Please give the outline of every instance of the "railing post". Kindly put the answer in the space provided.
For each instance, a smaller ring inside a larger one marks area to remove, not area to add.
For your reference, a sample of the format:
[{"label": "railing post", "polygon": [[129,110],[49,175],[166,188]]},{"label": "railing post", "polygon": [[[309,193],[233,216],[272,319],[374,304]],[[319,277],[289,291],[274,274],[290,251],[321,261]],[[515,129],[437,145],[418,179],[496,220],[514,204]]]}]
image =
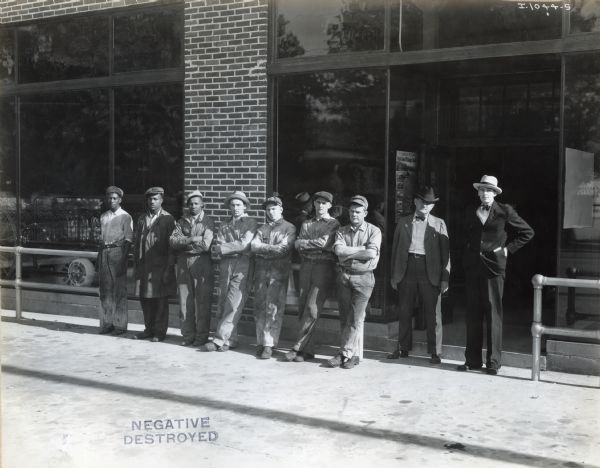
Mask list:
[{"label": "railing post", "polygon": [[540,369],[541,339],[543,328],[541,323],[542,311],[542,290],[544,281],[544,277],[541,275],[535,275],[532,280],[534,290],[533,319],[531,330],[532,334],[532,381],[539,381]]},{"label": "railing post", "polygon": [[22,276],[22,255],[21,251],[22,247],[17,246],[15,250],[15,303],[16,319],[21,321],[22,317],[22,301],[21,303],[22,296],[21,292],[22,290],[21,286]]},{"label": "railing post", "polygon": [[[567,301],[566,322],[568,326],[572,325],[576,320],[575,297],[575,292],[576,292],[574,287],[568,287],[567,290]],[[566,269],[567,277],[572,279],[577,277],[577,268],[571,267]]]}]

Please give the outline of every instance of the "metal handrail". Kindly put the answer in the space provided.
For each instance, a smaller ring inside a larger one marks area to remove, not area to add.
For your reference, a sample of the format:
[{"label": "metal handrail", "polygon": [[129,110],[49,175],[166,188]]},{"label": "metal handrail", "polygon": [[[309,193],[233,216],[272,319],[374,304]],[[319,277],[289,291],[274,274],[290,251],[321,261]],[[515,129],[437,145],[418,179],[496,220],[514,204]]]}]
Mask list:
[{"label": "metal handrail", "polygon": [[533,276],[532,281],[534,291],[533,320],[531,329],[532,333],[532,381],[539,381],[540,371],[541,339],[543,334],[549,334],[567,337],[593,339],[600,340],[600,330],[583,330],[567,328],[545,326],[541,323],[542,319],[542,290],[544,286],[555,286],[573,288],[577,287],[581,288],[600,289],[600,280],[561,278],[546,277],[540,274]]},{"label": "metal handrail", "polygon": [[53,291],[64,291],[68,292],[74,290],[85,293],[99,294],[99,289],[96,287],[85,287],[22,281],[22,254],[46,255],[51,256],[67,256],[89,258],[93,259],[97,258],[97,252],[32,248],[18,246],[0,246],[0,252],[15,253],[15,280],[0,280],[0,287],[12,286],[15,290],[15,308],[17,321],[22,318],[22,300],[21,293],[22,289],[37,289]]}]

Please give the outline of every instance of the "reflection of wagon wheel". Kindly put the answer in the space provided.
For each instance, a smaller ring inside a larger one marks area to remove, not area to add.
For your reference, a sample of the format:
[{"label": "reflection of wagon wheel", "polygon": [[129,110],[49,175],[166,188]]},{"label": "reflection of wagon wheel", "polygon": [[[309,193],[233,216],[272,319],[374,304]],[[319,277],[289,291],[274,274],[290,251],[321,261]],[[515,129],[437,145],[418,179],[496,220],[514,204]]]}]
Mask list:
[{"label": "reflection of wagon wheel", "polygon": [[94,281],[96,274],[95,268],[93,264],[89,259],[83,258],[77,258],[69,263],[67,271],[67,283],[73,286],[90,286]]}]

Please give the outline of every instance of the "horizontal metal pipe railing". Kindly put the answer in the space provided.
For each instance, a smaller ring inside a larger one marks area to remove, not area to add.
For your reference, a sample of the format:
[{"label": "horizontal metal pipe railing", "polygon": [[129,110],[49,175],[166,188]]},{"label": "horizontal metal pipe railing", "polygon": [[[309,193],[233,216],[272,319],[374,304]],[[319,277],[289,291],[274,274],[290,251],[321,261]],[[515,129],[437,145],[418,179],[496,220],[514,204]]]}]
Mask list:
[{"label": "horizontal metal pipe railing", "polygon": [[15,280],[0,280],[0,287],[14,287],[15,291],[15,304],[16,318],[19,320],[22,316],[22,300],[21,293],[22,289],[35,289],[51,291],[68,292],[76,291],[82,293],[100,294],[98,288],[90,287],[64,285],[34,282],[22,281],[22,255],[24,254],[89,258],[93,259],[97,258],[97,252],[66,250],[60,250],[24,247],[20,246],[0,246],[0,252],[10,253],[14,253],[15,257]]},{"label": "horizontal metal pipe railing", "polygon": [[555,286],[573,288],[577,287],[581,288],[596,289],[600,289],[600,280],[545,277],[541,275],[535,275],[532,280],[534,290],[533,321],[531,329],[532,333],[532,381],[539,381],[540,371],[541,339],[543,334],[550,334],[558,336],[600,340],[600,330],[584,330],[546,326],[542,324],[542,290],[544,286]]}]

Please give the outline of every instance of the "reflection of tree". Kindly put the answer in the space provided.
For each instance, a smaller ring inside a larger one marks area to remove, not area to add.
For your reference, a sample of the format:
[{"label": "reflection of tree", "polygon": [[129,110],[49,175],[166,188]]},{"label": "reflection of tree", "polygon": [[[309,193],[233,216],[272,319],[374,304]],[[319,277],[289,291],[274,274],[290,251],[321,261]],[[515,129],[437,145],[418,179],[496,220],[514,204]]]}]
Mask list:
[{"label": "reflection of tree", "polygon": [[295,56],[304,55],[305,49],[300,44],[299,40],[296,35],[290,32],[286,32],[286,28],[289,21],[285,19],[284,14],[279,14],[277,20],[278,53],[279,58],[293,57]]},{"label": "reflection of tree", "polygon": [[342,7],[339,15],[337,16],[338,22],[329,24],[326,32],[329,37],[327,43],[329,49],[329,53],[334,53],[354,51],[377,50],[383,48],[383,30],[385,11],[378,2],[371,3],[363,0],[342,0]]}]

